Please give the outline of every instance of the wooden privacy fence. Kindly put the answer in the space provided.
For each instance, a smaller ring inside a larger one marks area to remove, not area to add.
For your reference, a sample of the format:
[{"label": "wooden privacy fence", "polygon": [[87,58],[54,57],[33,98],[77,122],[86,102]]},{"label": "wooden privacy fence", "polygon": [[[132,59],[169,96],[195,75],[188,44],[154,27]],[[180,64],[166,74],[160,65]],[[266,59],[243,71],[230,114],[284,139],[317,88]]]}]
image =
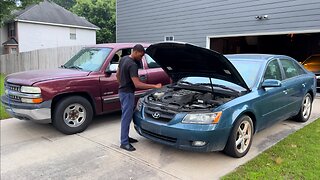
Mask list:
[{"label": "wooden privacy fence", "polygon": [[62,47],[46,49],[43,49],[15,54],[0,55],[0,72],[7,75],[12,73],[31,70],[46,69],[50,69],[59,67],[63,64],[79,51],[83,46],[72,46],[68,47]]}]

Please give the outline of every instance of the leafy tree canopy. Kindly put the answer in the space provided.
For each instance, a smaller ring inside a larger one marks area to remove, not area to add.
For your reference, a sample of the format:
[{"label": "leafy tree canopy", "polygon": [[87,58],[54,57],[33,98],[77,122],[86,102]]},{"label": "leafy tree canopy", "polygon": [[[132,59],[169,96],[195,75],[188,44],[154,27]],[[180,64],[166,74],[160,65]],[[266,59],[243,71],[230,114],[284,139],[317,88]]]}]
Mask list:
[{"label": "leafy tree canopy", "polygon": [[76,4],[70,9],[71,11],[79,16],[85,17],[86,19],[100,28],[97,32],[97,43],[104,43],[115,42],[115,34],[116,26],[115,22],[116,16],[115,11],[116,1],[114,0],[76,0]]},{"label": "leafy tree canopy", "polygon": [[[81,17],[85,17],[88,21],[94,24],[100,28],[97,32],[96,37],[97,43],[104,43],[115,42],[116,21],[116,0],[50,0],[53,2],[76,14]],[[12,18],[11,12],[15,10],[20,10],[25,8],[29,5],[36,3],[42,2],[44,0],[0,0],[0,28],[4,23],[4,22]]]}]

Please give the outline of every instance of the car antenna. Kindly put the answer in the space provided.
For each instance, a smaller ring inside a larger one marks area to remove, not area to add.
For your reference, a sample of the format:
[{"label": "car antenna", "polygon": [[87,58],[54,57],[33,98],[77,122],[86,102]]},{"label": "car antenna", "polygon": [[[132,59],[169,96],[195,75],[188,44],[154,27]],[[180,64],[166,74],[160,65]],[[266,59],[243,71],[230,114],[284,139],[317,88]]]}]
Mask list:
[{"label": "car antenna", "polygon": [[211,87],[212,91],[212,94],[214,94],[214,90],[211,77],[209,77]]}]

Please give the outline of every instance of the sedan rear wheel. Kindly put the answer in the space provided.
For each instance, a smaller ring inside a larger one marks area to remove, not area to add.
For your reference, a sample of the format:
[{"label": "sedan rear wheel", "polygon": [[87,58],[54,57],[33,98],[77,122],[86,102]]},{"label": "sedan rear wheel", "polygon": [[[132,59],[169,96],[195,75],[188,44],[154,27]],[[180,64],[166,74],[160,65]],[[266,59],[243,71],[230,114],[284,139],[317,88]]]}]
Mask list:
[{"label": "sedan rear wheel", "polygon": [[253,133],[253,125],[252,120],[249,116],[245,115],[240,117],[238,121],[235,123],[230,135],[226,146],[224,150],[225,153],[230,156],[238,158],[242,157],[247,154],[251,146]]},{"label": "sedan rear wheel", "polygon": [[293,119],[299,122],[304,122],[308,121],[309,118],[311,114],[312,106],[312,98],[310,94],[308,92],[304,97],[302,102],[301,107],[299,112]]}]

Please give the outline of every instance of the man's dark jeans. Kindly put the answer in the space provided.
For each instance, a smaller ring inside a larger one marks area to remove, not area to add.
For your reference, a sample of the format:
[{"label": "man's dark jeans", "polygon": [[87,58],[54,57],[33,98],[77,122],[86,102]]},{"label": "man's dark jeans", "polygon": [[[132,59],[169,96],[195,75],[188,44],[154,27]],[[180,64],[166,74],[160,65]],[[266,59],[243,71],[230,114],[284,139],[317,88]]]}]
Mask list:
[{"label": "man's dark jeans", "polygon": [[121,104],[122,115],[121,118],[121,144],[124,145],[129,144],[129,130],[131,121],[133,116],[134,108],[134,104],[135,100],[134,93],[131,93],[119,92],[119,96]]}]

